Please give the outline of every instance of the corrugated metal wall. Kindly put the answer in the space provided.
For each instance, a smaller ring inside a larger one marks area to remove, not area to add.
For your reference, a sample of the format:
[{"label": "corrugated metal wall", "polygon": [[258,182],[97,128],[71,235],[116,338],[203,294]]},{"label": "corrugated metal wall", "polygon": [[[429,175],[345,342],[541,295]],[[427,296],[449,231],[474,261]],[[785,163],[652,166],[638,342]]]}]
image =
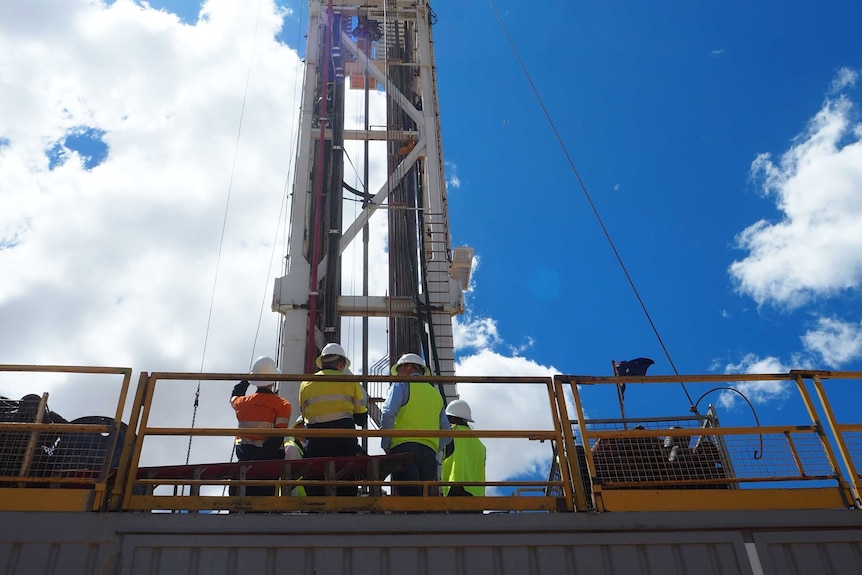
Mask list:
[{"label": "corrugated metal wall", "polygon": [[616,544],[607,535],[529,534],[509,534],[460,536],[455,534],[387,535],[381,537],[353,534],[322,541],[320,536],[250,536],[196,536],[179,543],[176,536],[136,536],[128,538],[124,546],[121,573],[139,575],[154,573],[273,574],[290,572],[319,575],[376,574],[413,574],[444,575],[489,573],[519,575],[570,573],[596,574],[601,573],[710,573],[702,566],[716,563],[714,572],[724,574],[751,574],[740,557],[747,563],[741,536],[732,534],[680,534],[671,541],[662,541],[656,536],[632,537],[630,543]]},{"label": "corrugated metal wall", "polygon": [[508,574],[647,575],[719,575],[862,574],[862,512],[837,510],[820,512],[668,513],[472,515],[173,515],[138,513],[89,514],[83,513],[3,513],[0,528],[0,571],[3,575],[120,573],[124,575],[181,574],[426,575]]}]

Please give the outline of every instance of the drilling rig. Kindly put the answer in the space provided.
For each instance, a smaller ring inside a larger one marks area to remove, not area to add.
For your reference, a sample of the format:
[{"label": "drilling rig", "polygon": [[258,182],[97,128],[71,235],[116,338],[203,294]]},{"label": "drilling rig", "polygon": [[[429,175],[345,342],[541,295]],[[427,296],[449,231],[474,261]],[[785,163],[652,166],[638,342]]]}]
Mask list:
[{"label": "drilling rig", "polygon": [[[726,374],[649,376],[614,362],[614,378],[556,374],[495,377],[458,373],[462,392],[477,383],[547,389],[547,419],[526,429],[493,429],[480,418],[476,428],[451,430],[451,436],[489,438],[488,453],[498,458],[484,496],[406,497],[383,490],[392,471],[406,462],[400,454],[227,462],[215,456],[190,460],[192,437],[232,447],[238,429],[220,427],[214,411],[203,425],[173,426],[171,408],[155,416],[157,389],[175,399],[179,390],[221,385],[220,405],[228,410],[225,382],[263,374],[141,371],[134,388],[131,367],[0,364],[1,382],[22,400],[0,397],[0,565],[5,573],[68,575],[100,573],[425,573],[537,573],[780,575],[787,573],[862,573],[862,424],[838,421],[825,387],[850,405],[862,382],[862,372],[792,370],[786,374]],[[326,343],[337,341],[348,350],[357,379],[377,379],[404,352],[420,353],[434,375],[454,376],[453,318],[464,311],[464,290],[470,283],[473,249],[450,246],[432,36],[435,17],[427,0],[367,0],[361,5],[311,0],[301,108],[284,273],[276,280],[272,308],[283,316],[280,337],[281,395],[298,407],[298,382],[284,381],[315,371],[314,361]],[[796,390],[808,419],[720,428],[714,409],[698,416],[699,400],[741,381],[773,384]],[[598,419],[585,409],[581,389],[616,389],[622,406],[624,385],[659,387],[687,382],[709,387],[686,416]],[[48,392],[32,392],[68,373],[77,378],[76,396],[93,398],[97,378],[110,377],[117,391],[114,417],[86,417],[68,421],[48,409]],[[552,446],[551,477],[538,477],[534,459],[521,459],[516,477],[501,476],[499,459],[526,454],[537,441]],[[292,496],[294,486],[310,485],[320,473],[328,495]],[[368,389],[370,419],[380,421],[375,389]],[[273,495],[249,495],[244,486],[271,487]],[[454,383],[440,387],[447,402],[458,395]],[[344,483],[355,485],[354,497],[337,493]],[[282,429],[255,430],[277,438]],[[385,436],[365,429],[356,437]],[[150,457],[160,465],[140,464]]]},{"label": "drilling rig", "polygon": [[[452,317],[464,311],[464,291],[468,287],[473,255],[471,247],[451,248],[431,26],[436,18],[427,1],[373,0],[348,6],[332,0],[310,2],[304,79],[284,276],[276,279],[272,309],[282,314],[280,365],[283,373],[314,373],[314,360],[326,342],[346,343],[344,331],[349,328],[352,349],[362,357],[353,359],[354,370],[366,374],[388,374],[389,365],[404,352],[420,353],[434,375],[455,375]],[[280,390],[281,395],[298,406],[298,385]],[[385,163],[385,176],[373,184],[372,166]],[[441,387],[446,401],[458,396],[453,383]],[[369,405],[372,419],[377,419],[378,410]],[[383,256],[372,251],[375,245],[386,252]],[[385,113],[373,114],[385,105]],[[380,276],[388,282],[373,281]]]}]

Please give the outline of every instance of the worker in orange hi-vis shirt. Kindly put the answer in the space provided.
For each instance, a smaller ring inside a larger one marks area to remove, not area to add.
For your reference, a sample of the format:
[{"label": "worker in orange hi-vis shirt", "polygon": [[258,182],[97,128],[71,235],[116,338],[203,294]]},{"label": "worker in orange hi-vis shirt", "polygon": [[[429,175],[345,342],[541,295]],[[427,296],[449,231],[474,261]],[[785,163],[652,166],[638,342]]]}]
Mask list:
[{"label": "worker in orange hi-vis shirt", "polygon": [[[274,381],[255,381],[256,392],[247,396],[245,394],[250,384],[246,379],[234,386],[230,402],[236,413],[239,429],[244,430],[283,428],[287,429],[291,420],[291,404],[273,392]],[[237,435],[236,453],[238,461],[284,459],[283,437],[273,436],[269,437],[250,434]],[[255,361],[252,370],[254,374],[280,374],[274,360],[268,357],[261,357]],[[246,488],[246,495],[275,495],[274,487],[250,486]],[[235,493],[232,487],[231,494]]]}]

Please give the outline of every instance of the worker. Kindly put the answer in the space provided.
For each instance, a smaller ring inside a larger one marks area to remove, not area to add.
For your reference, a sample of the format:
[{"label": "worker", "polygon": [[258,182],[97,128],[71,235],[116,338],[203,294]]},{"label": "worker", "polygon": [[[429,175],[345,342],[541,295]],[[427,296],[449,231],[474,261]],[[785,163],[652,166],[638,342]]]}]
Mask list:
[{"label": "worker", "polygon": [[[392,384],[387,398],[382,407],[381,428],[407,431],[420,430],[449,430],[449,424],[444,409],[443,397],[439,390],[429,383],[421,380],[431,374],[421,357],[414,353],[405,353],[392,367],[390,373],[405,378]],[[410,453],[414,457],[405,469],[392,473],[392,481],[436,481],[438,468],[437,452],[448,444],[452,438],[426,437],[416,437],[412,432],[409,436],[383,437],[380,445],[387,454]],[[423,494],[423,486],[395,486],[395,494],[406,496],[418,496]],[[429,489],[429,494],[434,494],[436,489]]]},{"label": "worker", "polygon": [[[298,460],[304,458],[304,448],[305,438],[299,434],[305,427],[305,419],[300,415],[296,420],[293,429],[294,436],[286,438],[284,444],[285,456],[285,460]],[[297,485],[290,490],[290,494],[294,496],[306,497],[306,492],[303,485]],[[302,476],[296,479],[302,479]]]},{"label": "worker", "polygon": [[[291,415],[291,404],[277,395],[273,390],[274,381],[255,381],[256,392],[250,395],[245,395],[250,384],[248,380],[243,380],[233,388],[230,402],[236,413],[239,429],[244,430],[285,428],[289,426]],[[283,437],[250,435],[237,435],[236,454],[238,461],[266,460],[283,459],[285,454],[283,447]],[[251,374],[281,374],[274,360],[268,357],[260,357],[254,362]],[[275,495],[275,487],[250,486],[246,488],[246,495]],[[235,494],[233,488],[230,494]]]},{"label": "worker", "polygon": [[[478,437],[455,437],[445,449],[444,454],[442,476],[443,481],[454,482],[485,482],[486,448]],[[445,411],[452,430],[470,430],[468,423],[473,421],[469,404],[465,401],[458,399],[448,404]],[[485,496],[485,485],[463,485],[447,486],[443,485],[442,491],[445,496]]]},{"label": "worker", "polygon": [[294,436],[286,437],[284,442],[285,460],[293,460],[302,459],[304,456],[305,450],[304,446],[305,438],[299,434],[305,427],[305,419],[300,415],[296,420],[293,429]]},{"label": "worker", "polygon": [[[300,386],[299,395],[300,407],[307,429],[345,429],[354,430],[356,425],[364,428],[367,424],[367,402],[365,392],[359,382],[313,381],[304,381]],[[354,456],[361,451],[356,437],[308,437],[305,447],[305,457],[327,457]],[[349,374],[350,361],[341,345],[333,342],[325,345],[315,363],[319,369],[314,375],[342,375]],[[324,495],[324,487],[306,486],[307,495]],[[342,486],[337,489],[338,495],[356,495],[356,488]]]}]

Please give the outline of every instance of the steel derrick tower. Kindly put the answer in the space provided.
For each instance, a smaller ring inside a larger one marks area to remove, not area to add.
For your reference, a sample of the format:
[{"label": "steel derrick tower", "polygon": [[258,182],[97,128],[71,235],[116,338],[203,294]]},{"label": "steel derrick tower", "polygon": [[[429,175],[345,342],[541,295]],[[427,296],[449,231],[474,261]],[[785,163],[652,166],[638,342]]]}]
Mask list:
[{"label": "steel derrick tower", "polygon": [[[272,308],[283,315],[280,367],[285,374],[315,372],[313,361],[326,343],[338,340],[352,355],[354,373],[387,373],[390,362],[407,352],[420,352],[435,375],[454,375],[453,316],[462,312],[473,256],[472,248],[451,249],[432,38],[434,14],[426,0],[373,0],[357,5],[331,1],[310,1],[304,80],[285,274],[276,280]],[[369,166],[385,162],[383,183],[370,183]],[[286,384],[280,393],[297,406],[298,385]],[[371,248],[380,229],[386,236],[377,242],[387,254],[375,258]],[[374,104],[385,100],[385,116],[371,118]],[[443,389],[448,401],[456,395],[454,384]],[[385,218],[385,225],[370,226],[372,218]],[[371,293],[373,284],[386,286],[378,293]],[[349,343],[342,331],[349,324]],[[347,184],[346,174],[360,185]],[[341,279],[350,272],[350,283]],[[353,102],[348,116],[346,102]]]}]

